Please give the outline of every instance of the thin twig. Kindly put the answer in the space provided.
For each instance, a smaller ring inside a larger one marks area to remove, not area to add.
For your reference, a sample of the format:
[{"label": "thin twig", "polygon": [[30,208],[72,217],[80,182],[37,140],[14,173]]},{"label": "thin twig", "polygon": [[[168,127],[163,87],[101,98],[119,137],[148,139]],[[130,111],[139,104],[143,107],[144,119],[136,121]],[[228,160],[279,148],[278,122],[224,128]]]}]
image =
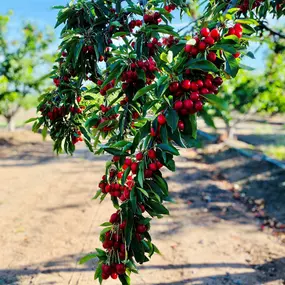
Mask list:
[{"label": "thin twig", "polygon": [[262,28],[270,32],[270,33],[279,37],[285,39],[285,34],[283,34],[279,32],[273,30],[269,27],[264,24],[263,22],[259,22],[259,23],[261,27]]}]

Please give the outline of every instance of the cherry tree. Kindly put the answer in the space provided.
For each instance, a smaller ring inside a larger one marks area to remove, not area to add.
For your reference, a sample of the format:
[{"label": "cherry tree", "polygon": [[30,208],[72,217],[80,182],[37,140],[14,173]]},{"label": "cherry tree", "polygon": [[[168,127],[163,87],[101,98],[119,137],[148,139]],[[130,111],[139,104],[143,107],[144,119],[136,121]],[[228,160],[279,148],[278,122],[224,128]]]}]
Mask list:
[{"label": "cherry tree", "polygon": [[54,149],[58,152],[74,153],[78,141],[84,141],[91,152],[98,155],[107,153],[113,156],[107,164],[94,199],[102,201],[108,196],[115,208],[108,221],[101,225],[103,229],[100,234],[103,249],[97,249],[80,260],[82,264],[95,257],[99,262],[94,276],[100,283],[107,278],[120,279],[122,284],[130,284],[130,276],[132,272],[137,273],[136,263],[146,263],[158,249],[153,243],[150,231],[152,218],[161,218],[169,213],[165,202],[170,200],[168,186],[162,172],[163,168],[175,172],[174,157],[179,155],[179,148],[189,148],[195,145],[197,130],[197,117],[203,113],[203,107],[212,104],[222,109],[227,107],[227,102],[222,100],[218,94],[224,80],[236,77],[240,68],[246,68],[241,62],[241,56],[250,56],[247,51],[248,41],[257,34],[261,19],[270,13],[279,17],[284,14],[284,3],[280,1],[208,1],[202,17],[195,20],[192,33],[185,36],[176,32],[171,23],[173,19],[173,11],[178,10],[181,15],[191,14],[191,4],[196,5],[198,1],[174,0],[131,1],[99,0],[89,1],[79,0],[66,6],[56,6],[59,10],[57,26],[64,24],[61,35],[60,52],[52,76],[56,88],[42,97],[38,109],[40,115],[34,124],[34,131],[43,125],[48,129],[52,138],[55,142]]}]

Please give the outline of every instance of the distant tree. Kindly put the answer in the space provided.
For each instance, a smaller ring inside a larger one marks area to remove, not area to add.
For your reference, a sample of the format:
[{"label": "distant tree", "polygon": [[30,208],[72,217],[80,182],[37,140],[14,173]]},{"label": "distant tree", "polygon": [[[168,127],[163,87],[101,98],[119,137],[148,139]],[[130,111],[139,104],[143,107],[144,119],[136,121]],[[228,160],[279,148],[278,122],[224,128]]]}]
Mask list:
[{"label": "distant tree", "polygon": [[14,125],[13,118],[21,108],[29,108],[36,104],[36,100],[30,97],[41,93],[46,86],[44,81],[50,76],[45,72],[50,69],[50,65],[54,59],[49,50],[51,44],[53,40],[53,33],[46,31],[42,31],[35,26],[29,23],[24,24],[21,30],[21,36],[19,40],[10,40],[10,36],[7,30],[8,23],[11,19],[11,13],[0,16],[0,115],[4,116],[7,122],[9,131],[14,131]]}]

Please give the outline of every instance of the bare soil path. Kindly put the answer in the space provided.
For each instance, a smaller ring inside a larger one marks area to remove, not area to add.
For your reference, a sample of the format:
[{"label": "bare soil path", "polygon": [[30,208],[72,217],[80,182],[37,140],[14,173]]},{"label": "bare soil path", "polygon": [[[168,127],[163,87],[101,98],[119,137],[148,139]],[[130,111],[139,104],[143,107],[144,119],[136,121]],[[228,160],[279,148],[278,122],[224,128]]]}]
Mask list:
[{"label": "bare soil path", "polygon": [[[93,270],[96,264],[90,263],[84,267],[77,264],[78,259],[86,253],[99,246],[98,236],[99,230],[98,225],[107,220],[113,211],[110,201],[107,200],[101,204],[91,200],[101,176],[106,157],[92,157],[82,146],[72,158],[63,155],[59,157],[53,156],[51,142],[41,142],[40,136],[20,131],[11,139],[5,134],[0,135],[0,175],[1,179],[0,204],[0,284],[25,284],[48,285],[57,284],[72,285],[78,284],[82,285],[95,284],[93,280]],[[171,215],[161,220],[155,220],[151,232],[155,242],[163,254],[154,257],[151,262],[140,268],[140,275],[133,276],[133,285],[224,284],[232,285],[285,284],[285,248],[281,239],[261,231],[257,221],[251,213],[247,212],[245,206],[232,198],[232,184],[218,175],[224,166],[192,150],[183,152],[183,156],[177,160],[177,173],[166,172],[175,204],[169,204]],[[115,281],[108,280],[105,284],[120,284]],[[215,150],[208,157],[215,156]]]}]

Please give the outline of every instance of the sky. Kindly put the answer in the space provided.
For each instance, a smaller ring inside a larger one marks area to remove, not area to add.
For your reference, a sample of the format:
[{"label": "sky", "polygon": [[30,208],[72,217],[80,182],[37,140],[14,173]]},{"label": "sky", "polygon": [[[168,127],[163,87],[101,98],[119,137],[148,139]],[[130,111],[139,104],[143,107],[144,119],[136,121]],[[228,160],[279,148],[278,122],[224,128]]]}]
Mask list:
[{"label": "sky", "polygon": [[[11,38],[15,38],[19,36],[19,30],[23,22],[28,20],[32,22],[42,28],[46,26],[54,27],[56,20],[57,10],[53,10],[51,7],[55,5],[64,5],[69,2],[65,0],[25,0],[27,1],[19,0],[8,0],[6,1],[2,0],[0,6],[0,14],[4,14],[13,9],[14,13],[9,28],[9,34]],[[267,51],[266,47],[261,48],[256,52],[257,45],[252,43],[250,50],[254,52],[256,59],[245,58],[244,64],[248,65],[255,68],[255,72],[259,72],[264,69],[265,64],[264,61],[264,56]],[[180,21],[179,17],[176,17],[173,23],[178,28],[183,26],[183,22]],[[59,42],[59,28],[56,32],[57,41],[53,48],[55,49]]]}]

